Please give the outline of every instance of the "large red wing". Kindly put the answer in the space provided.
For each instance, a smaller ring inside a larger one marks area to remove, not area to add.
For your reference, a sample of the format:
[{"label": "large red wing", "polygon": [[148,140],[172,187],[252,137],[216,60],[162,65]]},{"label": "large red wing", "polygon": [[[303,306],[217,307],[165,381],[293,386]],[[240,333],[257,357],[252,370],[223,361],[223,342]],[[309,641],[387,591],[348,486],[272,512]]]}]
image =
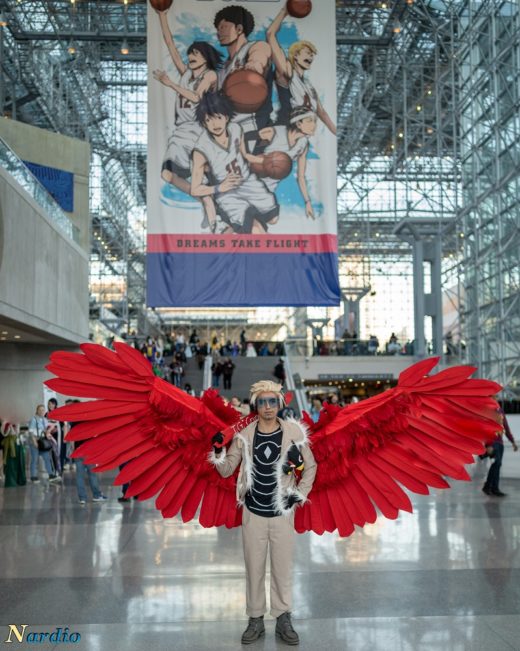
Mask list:
[{"label": "large red wing", "polygon": [[157,495],[156,506],[164,517],[172,517],[180,512],[183,521],[192,520],[200,506],[199,522],[205,527],[225,525],[229,528],[241,524],[241,511],[237,508],[235,492],[236,476],[223,479],[208,461],[212,435],[239,420],[241,414],[227,407],[214,391],[202,400],[191,396],[154,375],[150,364],[138,351],[122,343],[115,343],[115,352],[94,344],[81,344],[82,353],[54,352],[46,369],[58,377],[46,381],[48,387],[64,395],[93,399],[59,408],[51,414],[57,419],[76,423],[66,438],[72,441],[84,441],[72,456],[84,458],[87,463],[96,465],[96,471],[109,470],[127,464],[118,474],[115,484],[131,483],[127,496],[137,496],[142,500]]},{"label": "large red wing", "polygon": [[425,375],[438,363],[436,358],[421,361],[403,372],[396,387],[372,398],[337,411],[325,410],[319,422],[310,428],[311,447],[318,465],[316,478],[307,502],[296,511],[295,527],[298,532],[312,530],[319,534],[337,529],[341,536],[350,536],[356,524],[361,527],[376,520],[378,509],[386,518],[395,519],[400,509],[412,512],[412,504],[402,487],[419,494],[428,494],[430,488],[449,488],[443,476],[464,480],[470,479],[463,465],[474,462],[474,455],[483,452],[483,443],[499,429],[496,401],[491,397],[502,389],[499,384],[486,380],[468,379],[476,368],[464,366],[450,368],[431,376]]}]

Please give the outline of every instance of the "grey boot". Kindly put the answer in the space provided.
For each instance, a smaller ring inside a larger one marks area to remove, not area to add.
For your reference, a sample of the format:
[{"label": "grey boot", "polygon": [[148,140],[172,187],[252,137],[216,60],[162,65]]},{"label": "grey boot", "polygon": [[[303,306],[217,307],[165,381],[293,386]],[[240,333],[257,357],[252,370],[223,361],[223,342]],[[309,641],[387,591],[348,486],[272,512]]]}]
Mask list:
[{"label": "grey boot", "polygon": [[282,638],[280,639],[289,645],[299,645],[299,637],[292,625],[291,620],[291,616],[289,612],[281,614],[277,619],[275,633],[277,637]]},{"label": "grey boot", "polygon": [[263,616],[259,617],[250,617],[249,620],[248,625],[242,636],[241,640],[242,644],[249,644],[255,641],[265,634],[265,629]]}]

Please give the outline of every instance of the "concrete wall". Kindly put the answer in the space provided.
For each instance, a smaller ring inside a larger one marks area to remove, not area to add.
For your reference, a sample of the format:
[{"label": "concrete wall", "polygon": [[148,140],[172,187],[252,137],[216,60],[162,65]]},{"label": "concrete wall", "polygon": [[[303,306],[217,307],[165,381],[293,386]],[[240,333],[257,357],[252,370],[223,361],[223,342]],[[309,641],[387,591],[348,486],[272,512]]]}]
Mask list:
[{"label": "concrete wall", "polygon": [[59,340],[71,343],[78,343],[88,338],[88,254],[61,232],[27,193],[7,172],[0,168],[0,320],[22,328],[27,328],[46,335],[49,341]]},{"label": "concrete wall", "polygon": [[88,253],[90,245],[89,192],[90,145],[86,142],[29,125],[24,123],[9,119],[1,119],[0,124],[0,136],[21,159],[38,164],[52,167],[74,173],[74,211],[67,214],[80,231],[79,245]]},{"label": "concrete wall", "polygon": [[[76,347],[71,348],[61,345],[10,344],[1,344],[0,349],[0,419],[25,425],[35,412],[36,405],[44,402],[43,395],[43,381],[54,376],[45,370],[45,365],[49,363],[49,356],[55,350],[80,350]],[[58,396],[59,405],[63,404],[64,400],[63,396]]]}]

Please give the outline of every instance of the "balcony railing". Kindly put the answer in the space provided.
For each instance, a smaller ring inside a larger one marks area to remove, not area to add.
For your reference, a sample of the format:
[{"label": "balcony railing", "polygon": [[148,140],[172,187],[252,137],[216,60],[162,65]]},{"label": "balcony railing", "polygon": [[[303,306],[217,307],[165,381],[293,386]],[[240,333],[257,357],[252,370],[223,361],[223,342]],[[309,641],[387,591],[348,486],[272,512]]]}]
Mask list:
[{"label": "balcony railing", "polygon": [[388,356],[403,355],[414,356],[414,351],[413,342],[390,341],[386,343],[382,344],[377,343],[372,340],[348,339],[324,340],[292,339],[286,339],[285,346],[288,354],[294,356],[304,356],[308,357],[315,356]]}]

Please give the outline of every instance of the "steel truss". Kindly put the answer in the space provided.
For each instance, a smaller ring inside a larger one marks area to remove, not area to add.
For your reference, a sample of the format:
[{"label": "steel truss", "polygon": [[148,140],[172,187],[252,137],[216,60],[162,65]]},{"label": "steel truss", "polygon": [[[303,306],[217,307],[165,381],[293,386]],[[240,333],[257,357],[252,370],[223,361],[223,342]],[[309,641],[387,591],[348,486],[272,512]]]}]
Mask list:
[{"label": "steel truss", "polygon": [[460,301],[470,360],[478,365],[480,374],[496,379],[505,387],[507,397],[520,398],[520,166],[520,7],[518,2],[486,0],[479,3],[466,2],[460,12],[457,56],[460,63],[460,79],[457,109],[460,119],[460,155],[462,174],[463,207],[459,212],[464,238],[464,255],[459,268],[463,280]]},{"label": "steel truss", "polygon": [[[411,247],[397,236],[394,228],[403,220],[437,221],[439,233],[456,216],[458,226],[442,237],[444,291],[458,317],[453,329],[456,342],[466,341],[466,357],[480,366],[480,372],[505,384],[517,396],[520,353],[518,169],[520,127],[518,115],[520,26],[517,3],[500,0],[337,0],[338,104],[338,230],[342,269],[350,269],[344,280],[348,286],[370,286],[370,278],[377,274],[400,275],[411,265]],[[91,187],[92,239],[92,314],[97,317],[105,307],[118,328],[144,327],[144,288],[146,101],[146,0],[0,0],[0,6],[8,26],[1,30],[2,78],[0,97],[2,113],[36,125],[90,141],[93,151]],[[457,355],[464,356],[463,346],[457,345]]]}]

